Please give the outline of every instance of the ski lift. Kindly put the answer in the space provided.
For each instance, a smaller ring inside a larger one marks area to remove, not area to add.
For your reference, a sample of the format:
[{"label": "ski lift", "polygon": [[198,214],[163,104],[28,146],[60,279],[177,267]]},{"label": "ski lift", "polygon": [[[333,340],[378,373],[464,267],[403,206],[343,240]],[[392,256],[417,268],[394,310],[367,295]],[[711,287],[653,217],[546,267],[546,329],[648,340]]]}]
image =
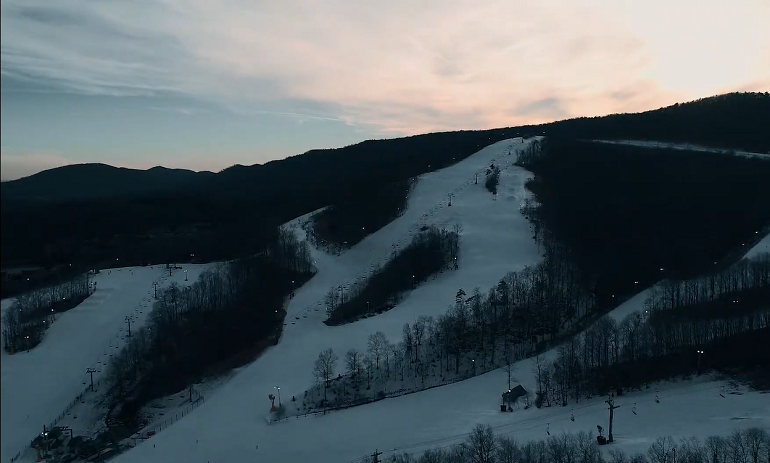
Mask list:
[{"label": "ski lift", "polygon": [[571,418],[570,418],[573,423],[575,421],[574,412],[574,408],[571,412]]},{"label": "ski lift", "polygon": [[632,413],[635,415],[637,415],[636,407],[636,403],[635,402],[632,409]]},{"label": "ski lift", "polygon": [[550,423],[547,423],[547,435],[551,436],[550,435]]}]

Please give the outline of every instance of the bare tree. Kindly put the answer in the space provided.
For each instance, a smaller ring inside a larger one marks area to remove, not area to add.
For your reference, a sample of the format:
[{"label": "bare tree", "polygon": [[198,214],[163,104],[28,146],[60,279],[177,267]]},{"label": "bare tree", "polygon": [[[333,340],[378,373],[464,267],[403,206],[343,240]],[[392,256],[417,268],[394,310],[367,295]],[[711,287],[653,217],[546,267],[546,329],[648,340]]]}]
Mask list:
[{"label": "bare tree", "polygon": [[521,461],[521,453],[517,442],[512,438],[506,436],[502,436],[497,439],[496,453],[497,463],[517,463]]},{"label": "bare tree", "polygon": [[628,463],[628,459],[625,454],[621,451],[616,449],[612,449],[609,453],[610,457],[609,459],[609,463]]},{"label": "bare tree", "polygon": [[388,345],[388,340],[386,336],[383,332],[379,331],[369,336],[368,343],[368,352],[374,357],[375,361],[376,369],[379,369],[379,363],[380,359],[385,353],[386,346]]},{"label": "bare tree", "polygon": [[474,463],[490,463],[494,462],[495,454],[495,440],[492,429],[489,425],[485,425],[477,424],[474,428],[469,437],[468,445],[470,452],[470,460]]},{"label": "bare tree", "polygon": [[323,381],[324,385],[324,401],[327,401],[327,390],[331,376],[334,374],[338,357],[334,352],[332,348],[322,351],[319,355],[315,363],[314,374],[319,381]]},{"label": "bare tree", "polygon": [[675,445],[673,438],[669,436],[665,436],[663,437],[659,437],[649,448],[647,453],[651,462],[654,463],[671,463],[672,456]]},{"label": "bare tree", "polygon": [[701,463],[706,461],[706,453],[704,448],[696,437],[692,437],[690,438],[682,439],[678,448],[677,449],[676,461],[679,463]]},{"label": "bare tree", "polygon": [[346,364],[347,370],[353,381],[354,386],[357,386],[360,380],[360,375],[361,361],[362,355],[358,350],[354,349],[350,349],[346,354]]},{"label": "bare tree", "polygon": [[374,358],[370,355],[366,355],[363,360],[363,361],[367,376],[367,390],[371,388],[371,382],[375,372],[374,363]]},{"label": "bare tree", "polygon": [[[766,430],[759,428],[749,428],[742,431],[742,436],[745,443],[747,452],[749,459],[752,463],[759,463],[761,456],[770,444],[770,439]],[[770,454],[770,448],[766,451]]]},{"label": "bare tree", "polygon": [[726,463],[728,456],[728,446],[724,437],[720,436],[710,436],[705,441],[705,449],[708,463]]},{"label": "bare tree", "polygon": [[728,446],[730,450],[731,458],[733,463],[749,463],[749,454],[744,432],[741,430],[736,430],[728,439]]}]

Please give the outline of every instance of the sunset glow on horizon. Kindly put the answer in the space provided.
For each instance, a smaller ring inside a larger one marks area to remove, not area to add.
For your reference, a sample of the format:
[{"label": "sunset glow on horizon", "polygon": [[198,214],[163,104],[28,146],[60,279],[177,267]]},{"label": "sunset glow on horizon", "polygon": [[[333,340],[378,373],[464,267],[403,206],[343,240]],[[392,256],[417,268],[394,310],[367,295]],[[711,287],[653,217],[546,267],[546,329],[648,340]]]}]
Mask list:
[{"label": "sunset glow on horizon", "polygon": [[60,164],[89,161],[145,168],[153,165],[214,170],[236,163],[253,164],[297,154],[313,148],[342,146],[362,140],[447,130],[478,129],[539,123],[572,117],[641,111],[730,91],[770,91],[770,3],[765,0],[646,1],[608,0],[527,2],[522,0],[390,2],[323,1],[259,2],[196,0],[85,1],[4,0],[2,4],[2,179],[14,178]]}]

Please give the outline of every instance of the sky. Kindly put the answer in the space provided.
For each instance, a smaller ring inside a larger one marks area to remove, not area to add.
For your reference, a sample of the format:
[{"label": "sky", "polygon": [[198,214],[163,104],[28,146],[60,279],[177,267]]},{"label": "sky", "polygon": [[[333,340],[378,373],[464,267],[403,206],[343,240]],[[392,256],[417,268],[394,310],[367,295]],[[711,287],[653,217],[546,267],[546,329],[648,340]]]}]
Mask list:
[{"label": "sky", "polygon": [[492,128],[544,122],[572,117],[639,111],[731,91],[770,91],[770,3],[766,0],[488,0],[322,0],[263,1],[257,0],[3,0],[0,4],[0,171],[5,181],[66,164],[92,162],[139,168],[156,166],[218,171],[234,164],[262,163],[319,148],[339,147],[374,138],[388,138],[434,131]]}]

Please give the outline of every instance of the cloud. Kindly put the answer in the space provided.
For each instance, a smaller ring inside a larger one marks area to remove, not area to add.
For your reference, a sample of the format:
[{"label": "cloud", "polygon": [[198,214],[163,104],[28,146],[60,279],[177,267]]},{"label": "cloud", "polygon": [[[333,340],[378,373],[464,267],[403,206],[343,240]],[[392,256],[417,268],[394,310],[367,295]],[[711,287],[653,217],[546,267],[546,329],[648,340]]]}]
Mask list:
[{"label": "cloud", "polygon": [[[428,0],[421,2],[391,0],[384,5],[346,0],[276,2],[235,0],[128,0],[50,2],[46,0],[3,0],[2,5],[2,72],[6,75],[72,92],[123,96],[178,93],[232,109],[244,115],[269,114],[304,121],[337,121],[389,134],[535,123],[571,115],[590,115],[649,109],[651,104],[663,104],[763,82],[770,78],[768,10],[761,0],[736,0],[728,4],[715,0],[653,0],[639,4],[609,0],[581,2],[506,0]],[[299,111],[285,101],[299,101],[326,108],[324,114]]]},{"label": "cloud", "polygon": [[523,116],[533,115],[542,116],[553,119],[570,117],[566,110],[564,101],[560,99],[551,97],[536,100],[519,106],[516,110],[516,114]]},{"label": "cloud", "polygon": [[0,180],[5,181],[12,180],[28,176],[44,170],[59,167],[73,163],[73,161],[55,152],[28,152],[12,150],[2,147],[0,150],[0,168],[1,176]]}]

